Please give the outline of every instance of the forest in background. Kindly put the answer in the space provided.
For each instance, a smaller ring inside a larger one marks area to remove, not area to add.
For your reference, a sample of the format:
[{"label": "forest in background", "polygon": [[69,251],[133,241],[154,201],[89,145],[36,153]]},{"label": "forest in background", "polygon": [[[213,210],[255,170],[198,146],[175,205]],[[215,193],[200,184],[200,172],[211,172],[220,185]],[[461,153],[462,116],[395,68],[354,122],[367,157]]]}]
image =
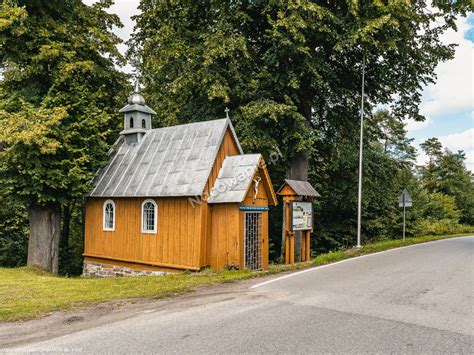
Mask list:
[{"label": "forest in background", "polygon": [[[157,112],[153,125],[158,127],[223,117],[227,106],[245,153],[262,152],[265,157],[279,156],[268,168],[276,189],[286,177],[308,179],[322,196],[315,203],[315,228],[311,241],[317,253],[354,246],[356,235],[360,87],[362,61],[367,62],[362,229],[363,243],[402,237],[402,217],[397,198],[405,187],[413,197],[413,207],[407,211],[407,236],[467,232],[474,224],[473,174],[466,169],[464,152],[450,152],[434,137],[420,145],[430,159],[425,165],[416,166],[417,152],[405,129],[406,119],[422,120],[419,109],[421,87],[435,80],[434,69],[438,63],[452,58],[455,47],[439,42],[439,36],[449,28],[455,28],[454,19],[473,9],[469,2],[439,3],[428,11],[426,1],[352,2],[292,1],[228,2],[198,1],[194,2],[141,0],[141,10],[127,55],[141,75],[146,103]],[[58,245],[59,274],[78,275],[82,268],[83,234],[83,199],[98,168],[106,163],[108,150],[121,129],[122,118],[118,113],[131,89],[129,78],[116,68],[126,62],[116,47],[121,40],[112,33],[112,26],[121,26],[118,17],[105,12],[112,2],[105,0],[89,7],[78,1],[32,1],[6,0],[0,9],[0,54],[2,77],[0,84],[0,181],[2,185],[0,211],[0,265],[12,267],[26,264],[30,234],[38,221],[33,216],[46,212],[51,218]],[[270,225],[271,259],[278,262],[281,242],[281,204],[272,209]]]}]

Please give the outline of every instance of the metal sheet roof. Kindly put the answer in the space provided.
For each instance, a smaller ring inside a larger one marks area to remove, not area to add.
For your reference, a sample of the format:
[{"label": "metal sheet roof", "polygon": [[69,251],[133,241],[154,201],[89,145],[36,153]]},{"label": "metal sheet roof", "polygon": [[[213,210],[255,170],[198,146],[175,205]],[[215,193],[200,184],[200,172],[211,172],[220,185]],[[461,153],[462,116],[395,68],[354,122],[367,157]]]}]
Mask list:
[{"label": "metal sheet roof", "polygon": [[[321,197],[320,195],[309,182],[296,180],[285,179],[285,183],[289,185],[295,192],[296,194],[301,196],[316,197]],[[278,190],[278,192],[282,189],[284,185]]]},{"label": "metal sheet roof", "polygon": [[226,157],[220,170],[211,192],[208,203],[239,203],[243,201],[257,169],[261,158],[261,154],[248,154],[246,155],[230,156]]},{"label": "metal sheet roof", "polygon": [[135,104],[129,104],[125,106],[121,109],[120,108],[119,113],[123,113],[133,111],[137,111],[152,114],[152,115],[156,114],[156,112],[145,104],[141,105]]},{"label": "metal sheet roof", "polygon": [[108,165],[95,180],[95,186],[89,196],[100,197],[145,197],[200,196],[203,192],[227,129],[231,131],[242,155],[242,150],[236,136],[232,125],[229,119],[221,119],[148,130],[140,143],[131,145],[125,144],[122,139],[118,146],[111,155],[111,159]]}]

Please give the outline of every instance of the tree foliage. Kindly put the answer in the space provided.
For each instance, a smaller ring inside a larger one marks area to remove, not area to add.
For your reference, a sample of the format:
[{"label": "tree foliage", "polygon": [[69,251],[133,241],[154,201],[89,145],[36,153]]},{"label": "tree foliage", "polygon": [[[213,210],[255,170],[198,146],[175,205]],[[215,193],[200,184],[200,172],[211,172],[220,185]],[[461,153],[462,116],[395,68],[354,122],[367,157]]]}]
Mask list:
[{"label": "tree foliage", "polygon": [[108,14],[104,9],[110,5],[111,1],[102,1],[89,8],[80,1],[65,1],[6,1],[2,6],[2,18],[0,36],[1,51],[0,58],[4,76],[0,86],[1,103],[0,108],[0,141],[5,147],[0,154],[0,167],[4,184],[14,197],[20,197],[27,205],[32,203],[41,204],[52,202],[64,203],[70,199],[80,197],[87,189],[86,185],[105,158],[108,147],[105,139],[117,123],[111,124],[119,105],[125,77],[115,69],[114,63],[124,62],[116,47],[120,40],[110,32],[112,25],[120,25],[117,16]]},{"label": "tree foliage", "polygon": [[460,222],[468,224],[474,224],[474,181],[472,172],[467,170],[465,164],[465,154],[462,150],[454,153],[447,149],[443,150],[442,145],[437,138],[430,138],[420,145],[429,158],[428,163],[421,168],[421,177],[424,188],[428,191],[434,193],[440,193],[453,198],[457,208],[460,212]]},{"label": "tree foliage", "polygon": [[[322,195],[317,212],[319,227],[316,237],[320,251],[353,244],[355,239],[359,113],[362,63],[366,63],[366,105],[368,113],[377,105],[389,105],[391,113],[383,112],[372,115],[367,123],[367,141],[364,169],[364,235],[369,239],[393,236],[402,228],[396,202],[403,187],[413,187],[415,198],[419,196],[417,178],[413,175],[415,150],[406,137],[401,119],[423,120],[419,108],[422,87],[435,81],[434,69],[438,63],[453,58],[454,45],[440,42],[440,35],[448,29],[455,28],[454,19],[471,8],[468,2],[438,2],[429,9],[426,1],[353,2],[289,1],[171,1],[141,0],[136,29],[130,44],[135,63],[145,82],[150,103],[156,109],[159,126],[222,117],[225,105],[230,107],[232,118],[245,151],[263,152],[267,156],[276,152],[281,153],[281,159],[269,168],[275,185],[280,185],[284,177],[308,178]],[[278,216],[272,222],[275,249],[278,250]]]},{"label": "tree foliage", "polygon": [[356,2],[352,1],[327,2],[313,1],[231,1],[166,1],[144,0],[140,4],[141,14],[136,17],[137,27],[130,44],[138,67],[146,84],[151,104],[157,109],[159,122],[164,125],[220,117],[226,105],[230,107],[244,146],[248,150],[263,150],[268,154],[274,151],[282,151],[286,166],[290,166],[300,152],[316,157],[321,149],[320,138],[335,139],[343,133],[352,134],[357,125],[360,96],[361,66],[364,55],[367,65],[367,98],[370,104],[391,104],[394,115],[419,120],[420,87],[434,81],[434,69],[437,63],[452,58],[454,47],[440,42],[439,37],[446,29],[456,27],[453,20],[459,12],[464,13],[468,6],[440,6],[428,11],[425,1]]},{"label": "tree foliage", "polygon": [[125,62],[116,47],[120,40],[112,31],[112,26],[121,26],[118,16],[105,12],[113,1],[103,0],[90,7],[77,0],[41,0],[35,1],[7,0],[2,2],[0,13],[0,63],[2,74],[0,85],[0,178],[9,198],[17,200],[27,208],[46,206],[63,206],[81,198],[89,188],[88,183],[99,167],[105,163],[107,157],[106,153],[120,122],[117,115],[117,108],[125,101],[124,88],[126,77],[115,67]]}]

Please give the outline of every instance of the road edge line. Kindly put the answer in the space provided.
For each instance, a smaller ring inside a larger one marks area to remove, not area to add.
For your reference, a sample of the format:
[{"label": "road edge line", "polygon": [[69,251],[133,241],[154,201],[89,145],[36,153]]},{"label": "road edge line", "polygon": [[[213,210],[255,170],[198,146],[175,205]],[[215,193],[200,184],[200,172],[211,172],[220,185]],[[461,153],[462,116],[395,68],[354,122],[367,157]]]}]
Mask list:
[{"label": "road edge line", "polygon": [[281,276],[274,279],[268,280],[252,286],[248,289],[253,289],[285,279],[305,273],[321,269],[354,260],[361,259],[367,257],[385,253],[399,250],[412,247],[419,246],[426,244],[430,244],[455,239],[467,237],[474,237],[474,235],[465,235],[467,236],[462,236],[450,238],[442,239],[413,244],[405,246],[393,248],[363,255],[349,258],[335,262],[327,264],[314,266],[307,269],[291,273],[287,275]]}]

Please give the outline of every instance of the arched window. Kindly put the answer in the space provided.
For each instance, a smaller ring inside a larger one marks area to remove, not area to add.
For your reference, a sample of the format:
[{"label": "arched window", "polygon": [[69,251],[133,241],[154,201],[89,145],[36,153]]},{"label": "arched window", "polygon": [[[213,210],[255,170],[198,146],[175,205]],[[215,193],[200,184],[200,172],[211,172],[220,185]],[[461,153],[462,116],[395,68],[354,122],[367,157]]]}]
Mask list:
[{"label": "arched window", "polygon": [[129,128],[133,128],[134,126],[134,118],[132,117],[130,117],[129,126]]},{"label": "arched window", "polygon": [[142,119],[142,128],[146,128],[146,123],[145,119]]},{"label": "arched window", "polygon": [[142,207],[142,233],[157,233],[157,218],[158,210],[157,205],[154,200],[148,199],[143,202]]},{"label": "arched window", "polygon": [[106,231],[114,231],[115,229],[115,205],[113,201],[111,200],[107,200],[104,202],[103,209],[103,230]]}]

